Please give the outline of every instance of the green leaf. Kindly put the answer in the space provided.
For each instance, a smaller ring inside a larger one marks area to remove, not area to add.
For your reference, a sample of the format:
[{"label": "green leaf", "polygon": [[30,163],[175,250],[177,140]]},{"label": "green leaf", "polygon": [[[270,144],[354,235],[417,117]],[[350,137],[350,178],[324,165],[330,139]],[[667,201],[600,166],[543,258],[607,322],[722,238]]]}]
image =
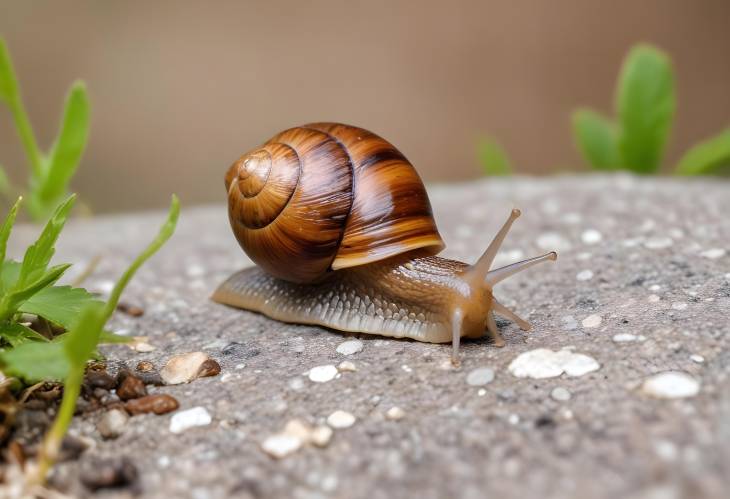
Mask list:
[{"label": "green leaf", "polygon": [[8,49],[4,39],[0,36],[0,100],[7,102],[17,98],[18,88],[17,81]]},{"label": "green leaf", "polygon": [[91,302],[86,304],[78,316],[76,321],[70,332],[63,343],[65,353],[70,365],[78,367],[84,365],[94,352],[98,343],[104,325],[106,321],[103,304],[99,302]]},{"label": "green leaf", "polygon": [[22,312],[40,316],[65,328],[70,329],[78,316],[86,305],[93,302],[100,305],[104,304],[83,288],[73,288],[69,286],[51,286],[40,290],[21,305],[18,310]]},{"label": "green leaf", "polygon": [[49,155],[45,175],[39,187],[34,193],[35,201],[42,205],[54,205],[67,191],[68,185],[79,164],[87,142],[89,132],[90,110],[89,101],[84,83],[77,80],[72,87],[67,97],[62,121],[59,133]]},{"label": "green leaf", "polygon": [[0,264],[0,287],[3,291],[11,289],[14,287],[19,275],[21,263],[13,260],[6,260]]},{"label": "green leaf", "polygon": [[18,282],[18,286],[23,286],[38,274],[44,272],[55,251],[54,246],[64,225],[75,200],[75,195],[71,195],[60,205],[59,205],[36,242],[27,248],[23,261]]},{"label": "green leaf", "polygon": [[679,162],[675,172],[682,175],[730,175],[730,127],[722,132],[694,146],[687,151]]},{"label": "green leaf", "polygon": [[47,338],[35,331],[19,323],[14,323],[10,324],[4,324],[0,325],[0,337],[8,343],[13,348],[25,343],[32,342],[48,342]]},{"label": "green leaf", "polygon": [[178,220],[180,207],[178,198],[173,193],[167,219],[160,229],[159,233],[143,252],[139,254],[117,282],[112,291],[105,310],[105,320],[109,318],[116,308],[121,294],[128,283],[141,265],[155,253],[173,234]]},{"label": "green leaf", "polygon": [[29,342],[20,345],[10,350],[0,353],[0,362],[3,366],[3,372],[9,375],[16,376],[30,382],[45,380],[61,380],[65,378],[69,371],[70,364],[64,350],[64,342]]},{"label": "green leaf", "polygon": [[641,44],[632,48],[623,65],[619,79],[616,107],[620,126],[618,142],[622,166],[639,173],[650,173],[656,171],[660,165],[664,147],[670,131],[675,110],[675,85],[672,65],[668,56],[658,49],[648,45]]},{"label": "green leaf", "polygon": [[50,268],[40,277],[37,280],[26,286],[7,293],[0,299],[0,321],[6,320],[16,313],[21,305],[31,297],[40,291],[56,282],[61,276],[71,265],[69,264],[62,264]]},{"label": "green leaf", "polygon": [[105,330],[103,330],[100,336],[99,341],[100,344],[122,344],[131,343],[134,339],[128,336],[124,336]]},{"label": "green leaf", "polygon": [[477,154],[479,162],[484,170],[486,174],[495,176],[510,175],[512,171],[511,163],[508,155],[502,146],[494,140],[490,138],[481,138],[477,145]]},{"label": "green leaf", "polygon": [[609,119],[589,109],[579,109],[572,114],[573,133],[575,141],[578,148],[587,162],[597,169],[615,169],[620,167],[619,153],[616,141],[616,125]]},{"label": "green leaf", "polygon": [[0,230],[0,263],[4,262],[5,260],[8,239],[13,227],[22,198],[19,198],[11,208]]}]

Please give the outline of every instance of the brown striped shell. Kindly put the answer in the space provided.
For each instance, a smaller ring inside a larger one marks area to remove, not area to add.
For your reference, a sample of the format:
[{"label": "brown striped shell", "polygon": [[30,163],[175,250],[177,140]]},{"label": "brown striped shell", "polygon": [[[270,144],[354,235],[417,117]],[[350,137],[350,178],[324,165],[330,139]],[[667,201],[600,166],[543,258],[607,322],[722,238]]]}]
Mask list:
[{"label": "brown striped shell", "polygon": [[348,125],[329,123],[315,123],[289,129],[276,135],[260,147],[243,155],[228,169],[225,179],[228,196],[229,219],[238,242],[253,261],[273,276],[292,282],[318,282],[331,271],[378,261],[422,247],[434,254],[443,249],[444,244],[437,230],[425,188],[415,169],[393,145],[369,131]]}]

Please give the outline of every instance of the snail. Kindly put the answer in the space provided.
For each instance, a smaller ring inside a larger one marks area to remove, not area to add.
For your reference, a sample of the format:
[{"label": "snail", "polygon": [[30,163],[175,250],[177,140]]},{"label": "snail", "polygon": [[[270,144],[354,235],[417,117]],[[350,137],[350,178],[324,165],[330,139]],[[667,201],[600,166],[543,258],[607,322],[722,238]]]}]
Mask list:
[{"label": "snail", "polygon": [[495,299],[491,290],[499,281],[541,262],[558,258],[555,251],[490,271],[490,267],[519,210],[514,209],[483,255],[472,265],[436,256],[445,246],[436,227],[426,190],[414,167],[391,143],[364,129],[336,123],[315,123],[285,130],[232,163],[225,176],[230,224],[237,240],[248,256],[258,265],[237,272],[220,285],[211,298],[219,303],[257,312],[284,322],[318,325],[341,331],[365,333],[436,343],[452,343],[452,362],[458,366],[460,338],[482,337],[487,331],[496,346],[505,345],[494,318],[494,312],[517,323],[524,330],[530,330],[530,324]]}]

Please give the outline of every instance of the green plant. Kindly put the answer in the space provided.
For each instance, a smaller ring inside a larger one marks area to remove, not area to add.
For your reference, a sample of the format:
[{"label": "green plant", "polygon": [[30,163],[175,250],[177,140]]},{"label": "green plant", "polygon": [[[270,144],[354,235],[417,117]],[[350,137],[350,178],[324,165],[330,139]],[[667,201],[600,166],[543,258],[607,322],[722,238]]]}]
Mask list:
[{"label": "green plant", "polygon": [[498,176],[510,175],[512,171],[511,161],[505,149],[495,140],[491,138],[483,137],[478,140],[477,145],[477,158],[485,173],[489,175]]},{"label": "green plant", "polygon": [[[0,230],[0,253],[2,264],[0,268],[0,283],[2,290],[0,301],[0,366],[5,374],[15,376],[28,382],[43,380],[64,380],[64,393],[57,416],[40,449],[37,482],[43,482],[48,470],[55,460],[73,414],[83,378],[86,362],[96,354],[98,343],[119,341],[118,337],[102,329],[115,309],[122,292],[140,266],[160,248],[174,232],[179,214],[179,200],[173,195],[167,219],[154,240],[133,262],[117,282],[105,304],[83,289],[54,285],[69,265],[49,266],[54,250],[54,246],[74,202],[74,196],[70,197],[58,207],[36,242],[27,249],[22,262],[16,262],[5,258],[7,243],[19,206],[20,199],[12,208]],[[59,334],[47,336],[21,322],[21,313],[36,315],[39,321],[48,321],[63,331]]]},{"label": "green plant", "polygon": [[[644,43],[633,47],[625,59],[618,80],[615,99],[616,119],[610,119],[591,109],[581,108],[572,114],[572,126],[575,143],[587,162],[596,169],[611,170],[624,169],[643,174],[657,172],[661,166],[664,151],[672,126],[676,105],[674,70],[669,56],[657,48]],[[719,174],[730,171],[730,129],[688,150],[676,169],[677,174]]]},{"label": "green plant", "polygon": [[[80,81],[74,82],[67,96],[59,132],[47,154],[40,150],[21,97],[18,82],[5,41],[0,37],[0,102],[4,102],[10,110],[30,167],[27,189],[27,210],[35,221],[45,220],[63,198],[68,195],[68,185],[77,169],[87,142],[89,130],[90,108],[85,85]],[[10,191],[17,190],[12,188],[2,167],[0,167],[0,193],[7,195]]]}]

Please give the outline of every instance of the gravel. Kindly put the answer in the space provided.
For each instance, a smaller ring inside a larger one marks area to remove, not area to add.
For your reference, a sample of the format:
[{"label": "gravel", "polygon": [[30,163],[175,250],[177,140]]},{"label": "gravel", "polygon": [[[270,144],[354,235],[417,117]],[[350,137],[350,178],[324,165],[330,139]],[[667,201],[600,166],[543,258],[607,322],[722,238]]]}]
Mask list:
[{"label": "gravel", "polygon": [[[351,358],[335,353],[338,346],[353,337],[313,326],[285,324],[213,303],[208,298],[218,283],[249,263],[231,234],[224,205],[184,209],[177,232],[164,249],[142,268],[125,293],[124,300],[145,310],[141,317],[115,313],[109,328],[146,339],[155,350],[140,352],[119,344],[101,348],[110,362],[165,364],[171,356],[199,350],[216,359],[227,376],[198,378],[187,384],[147,387],[153,395],[166,394],[180,401],[178,412],[202,406],[211,422],[175,435],[168,430],[173,414],[133,416],[119,438],[104,441],[95,428],[99,413],[74,417],[70,432],[97,441],[76,460],[58,465],[70,497],[109,497],[86,489],[77,479],[79,471],[102,459],[125,457],[135,463],[139,491],[124,489],[119,497],[219,499],[228,497],[477,498],[723,497],[728,487],[730,452],[730,254],[729,184],[723,180],[617,176],[488,179],[449,187],[431,186],[429,192],[439,229],[448,246],[442,255],[473,263],[515,205],[522,210],[497,260],[506,265],[516,254],[525,258],[554,249],[561,251],[558,261],[532,269],[497,286],[494,296],[534,324],[527,334],[508,321],[497,320],[507,345],[496,349],[486,338],[462,341],[461,370],[449,366],[450,346],[357,335],[365,347]],[[61,236],[55,263],[73,262],[69,283],[96,254],[103,255],[98,269],[85,283],[90,290],[104,292],[156,232],[164,213],[73,219]],[[318,428],[338,409],[358,416],[348,430],[335,430],[327,446],[306,445],[284,459],[272,459],[261,447],[266,436],[277,434],[293,418]],[[507,367],[520,355],[540,348],[586,355],[602,366],[575,378],[564,373],[549,379],[517,378]],[[668,400],[644,394],[643,381],[665,372],[679,372],[698,383],[696,395]],[[39,229],[21,226],[12,234],[10,253],[17,259]],[[496,377],[485,387],[473,387],[464,382],[469,372],[488,365]],[[313,383],[306,378],[314,366],[329,366],[329,382]],[[396,423],[385,416],[395,406],[406,408],[408,415]],[[336,365],[346,358],[356,361],[358,371],[337,372]],[[556,400],[550,395],[559,386],[573,394],[568,401]],[[617,334],[644,336],[644,341],[614,343]],[[582,236],[588,229],[602,233],[601,241],[585,243]],[[593,314],[603,318],[598,327],[582,327],[581,322]],[[575,279],[585,269],[594,273],[590,280]],[[672,303],[687,303],[683,311],[672,308]]]}]

